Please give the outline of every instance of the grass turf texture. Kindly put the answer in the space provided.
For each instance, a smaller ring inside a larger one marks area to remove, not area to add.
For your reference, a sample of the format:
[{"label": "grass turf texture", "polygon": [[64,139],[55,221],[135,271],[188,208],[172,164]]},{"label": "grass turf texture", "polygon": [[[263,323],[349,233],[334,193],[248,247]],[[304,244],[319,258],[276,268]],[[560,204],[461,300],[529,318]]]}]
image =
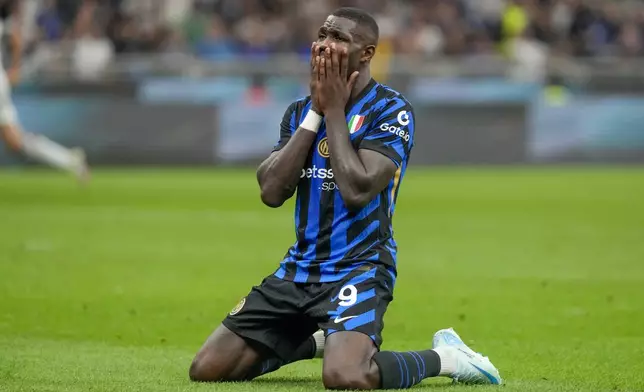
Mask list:
[{"label": "grass turf texture", "polygon": [[[274,269],[293,239],[292,202],[278,211],[261,206],[252,170],[200,170],[98,171],[90,188],[80,189],[66,177],[50,171],[0,172],[0,390],[23,391],[69,390],[74,391],[248,391],[265,390],[288,391],[322,389],[320,361],[301,362],[247,384],[191,384],[186,377],[191,358],[210,332],[248,290]],[[442,169],[410,171],[402,186],[394,222],[399,246],[399,277],[393,302],[385,318],[384,349],[404,350],[428,348],[434,330],[453,325],[473,348],[491,357],[507,383],[503,391],[601,391],[644,390],[644,170],[635,168],[500,169]],[[448,378],[426,381],[415,390],[472,390],[451,386]]]}]

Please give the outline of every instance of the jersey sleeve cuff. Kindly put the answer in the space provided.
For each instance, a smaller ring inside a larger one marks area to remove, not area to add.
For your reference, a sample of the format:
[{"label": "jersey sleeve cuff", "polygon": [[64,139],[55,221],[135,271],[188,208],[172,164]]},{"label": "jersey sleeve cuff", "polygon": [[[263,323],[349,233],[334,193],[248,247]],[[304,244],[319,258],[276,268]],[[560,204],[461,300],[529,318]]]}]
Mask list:
[{"label": "jersey sleeve cuff", "polygon": [[284,148],[288,141],[288,138],[287,140],[281,141],[276,145],[273,147],[272,152],[276,152],[282,150],[280,149]]},{"label": "jersey sleeve cuff", "polygon": [[402,164],[402,158],[396,151],[391,148],[386,147],[379,143],[371,143],[368,141],[364,141],[360,144],[359,149],[363,149],[378,152],[387,157],[391,159],[399,168]]}]

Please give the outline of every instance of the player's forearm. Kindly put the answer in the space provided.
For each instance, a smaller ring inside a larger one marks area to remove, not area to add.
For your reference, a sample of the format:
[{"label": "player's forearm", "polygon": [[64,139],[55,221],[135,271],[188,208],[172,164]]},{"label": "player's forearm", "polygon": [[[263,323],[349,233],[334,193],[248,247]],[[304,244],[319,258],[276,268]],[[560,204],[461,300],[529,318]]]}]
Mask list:
[{"label": "player's forearm", "polygon": [[326,115],[327,132],[331,163],[339,190],[347,208],[352,209],[359,209],[365,206],[369,202],[370,190],[370,180],[367,171],[351,143],[348,133],[348,128],[346,122],[345,115],[343,110],[329,111]]},{"label": "player's forearm", "polygon": [[302,169],[305,163],[312,144],[316,137],[316,133],[309,131],[305,129],[299,128],[288,142],[278,153],[274,154],[262,163],[259,167],[257,173],[257,177],[261,192],[261,200],[268,206],[275,208],[280,206],[293,195],[300,179]]}]

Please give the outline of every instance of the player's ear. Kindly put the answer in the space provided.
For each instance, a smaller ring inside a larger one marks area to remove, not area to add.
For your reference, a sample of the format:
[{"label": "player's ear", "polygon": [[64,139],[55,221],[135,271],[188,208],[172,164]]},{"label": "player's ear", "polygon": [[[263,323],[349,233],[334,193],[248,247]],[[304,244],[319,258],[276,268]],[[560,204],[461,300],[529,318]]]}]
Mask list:
[{"label": "player's ear", "polygon": [[371,61],[375,54],[376,50],[376,49],[375,45],[369,45],[364,48],[362,52],[361,63],[367,63]]}]

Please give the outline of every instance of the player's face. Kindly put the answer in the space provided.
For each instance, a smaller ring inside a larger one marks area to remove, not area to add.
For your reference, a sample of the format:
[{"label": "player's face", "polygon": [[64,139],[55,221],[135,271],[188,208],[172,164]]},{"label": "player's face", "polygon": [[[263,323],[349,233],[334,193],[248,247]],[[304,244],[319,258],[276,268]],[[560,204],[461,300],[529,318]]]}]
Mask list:
[{"label": "player's face", "polygon": [[322,52],[334,42],[337,48],[347,48],[349,55],[349,60],[348,64],[350,76],[352,72],[359,70],[361,65],[369,61],[373,54],[371,49],[372,45],[365,45],[365,41],[360,35],[356,33],[357,23],[349,19],[333,16],[329,16],[319,30],[317,42],[321,45],[319,50]]}]

